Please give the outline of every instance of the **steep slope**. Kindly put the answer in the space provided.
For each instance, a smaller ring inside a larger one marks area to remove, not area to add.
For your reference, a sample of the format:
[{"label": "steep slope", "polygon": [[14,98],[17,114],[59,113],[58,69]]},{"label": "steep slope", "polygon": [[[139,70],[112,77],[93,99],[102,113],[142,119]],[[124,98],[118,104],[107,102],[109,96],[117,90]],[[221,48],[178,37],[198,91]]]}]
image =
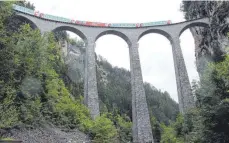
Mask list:
[{"label": "steep slope", "polygon": [[227,35],[228,29],[227,19],[229,15],[229,2],[227,1],[183,1],[181,9],[184,13],[185,18],[186,20],[190,20],[199,18],[204,17],[209,17],[210,23],[210,28],[196,27],[190,28],[190,29],[195,41],[195,53],[196,59],[197,69],[200,75],[202,75],[205,69],[208,62],[209,61],[218,61],[222,60],[222,56],[225,52],[225,48],[228,46],[229,42]]}]

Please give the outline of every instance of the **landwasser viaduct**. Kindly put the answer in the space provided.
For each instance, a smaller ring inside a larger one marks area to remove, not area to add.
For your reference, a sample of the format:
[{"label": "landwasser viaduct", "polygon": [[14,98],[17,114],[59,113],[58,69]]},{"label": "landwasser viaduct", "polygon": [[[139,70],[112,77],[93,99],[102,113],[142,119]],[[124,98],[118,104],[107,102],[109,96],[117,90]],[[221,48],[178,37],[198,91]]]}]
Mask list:
[{"label": "landwasser viaduct", "polygon": [[129,48],[130,62],[131,79],[132,95],[132,109],[133,125],[132,129],[133,135],[133,141],[137,143],[144,143],[149,142],[153,143],[153,137],[150,123],[150,119],[143,84],[142,74],[140,62],[138,49],[139,45],[138,42],[141,37],[149,33],[157,33],[162,35],[166,37],[171,43],[174,62],[176,78],[177,89],[179,102],[179,109],[181,113],[184,113],[191,108],[194,107],[194,99],[192,95],[191,87],[188,76],[187,71],[181,49],[180,44],[179,38],[183,31],[191,27],[198,26],[205,27],[209,27],[209,18],[205,18],[188,21],[166,25],[160,25],[144,27],[100,27],[86,26],[68,23],[61,22],[52,20],[48,20],[27,14],[16,10],[16,17],[28,21],[34,28],[38,28],[42,34],[46,32],[53,32],[57,31],[66,30],[73,32],[79,36],[84,40],[86,48],[85,68],[84,87],[84,101],[88,108],[93,119],[100,115],[96,75],[96,63],[95,54],[96,40],[102,36],[107,34],[111,34],[116,35],[124,39],[127,43]]}]

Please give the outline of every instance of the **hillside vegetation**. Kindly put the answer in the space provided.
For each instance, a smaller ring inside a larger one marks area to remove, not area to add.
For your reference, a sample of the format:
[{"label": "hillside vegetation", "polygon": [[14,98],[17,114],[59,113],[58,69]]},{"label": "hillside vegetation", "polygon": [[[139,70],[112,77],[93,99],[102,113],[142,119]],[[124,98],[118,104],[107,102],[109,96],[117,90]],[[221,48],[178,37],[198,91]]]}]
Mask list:
[{"label": "hillside vegetation", "polygon": [[[132,140],[131,129],[132,124],[131,121],[131,97],[130,74],[128,71],[111,66],[106,60],[97,61],[97,76],[100,102],[100,106],[102,114],[94,122],[90,117],[88,109],[82,104],[83,94],[83,82],[75,83],[69,78],[67,73],[68,69],[61,55],[61,47],[59,44],[59,38],[66,36],[66,32],[59,32],[59,36],[49,32],[42,36],[39,31],[32,29],[30,25],[25,21],[15,18],[12,9],[12,2],[0,2],[0,81],[0,138],[5,138],[5,132],[15,128],[26,128],[35,129],[39,126],[48,123],[60,128],[71,129],[77,128],[87,134],[93,142],[105,143],[116,142],[121,142],[125,143]],[[178,105],[169,96],[167,92],[162,92],[145,82],[146,93],[151,117],[152,129],[157,139],[160,140],[161,131],[159,125],[161,123],[168,124],[175,119],[178,112]],[[64,38],[73,45],[75,44],[82,45],[81,42],[72,40],[68,36]],[[16,2],[23,6],[34,9],[34,6],[25,2]],[[102,78],[103,73],[108,74]],[[103,82],[105,78],[107,82]]]}]

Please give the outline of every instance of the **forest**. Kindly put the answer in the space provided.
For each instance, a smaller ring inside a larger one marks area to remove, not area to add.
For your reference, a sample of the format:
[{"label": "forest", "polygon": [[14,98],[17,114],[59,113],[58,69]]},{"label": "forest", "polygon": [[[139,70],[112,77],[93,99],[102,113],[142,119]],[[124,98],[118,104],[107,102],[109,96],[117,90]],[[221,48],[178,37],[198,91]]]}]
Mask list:
[{"label": "forest", "polygon": [[[132,141],[132,122],[130,71],[120,68],[114,67],[102,57],[96,61],[97,65],[97,79],[101,116],[92,121],[88,109],[83,103],[83,82],[79,82],[75,83],[67,74],[68,68],[61,54],[61,48],[60,41],[65,40],[73,46],[79,47],[83,45],[81,41],[77,41],[73,39],[64,31],[53,33],[40,34],[39,30],[35,29],[25,21],[15,18],[15,14],[12,10],[12,4],[15,3],[28,8],[35,9],[34,5],[26,1],[12,2],[5,2],[1,1],[0,4],[0,139],[15,139],[5,135],[13,128],[27,128],[34,129],[44,124],[51,124],[59,128],[63,128],[69,130],[77,128],[88,136],[93,143],[126,143]],[[225,21],[222,19],[227,17],[226,10],[229,3],[205,2],[182,2],[182,9],[187,19],[196,18],[197,15],[205,16],[209,14],[213,14],[213,24],[213,28],[209,31],[203,31],[203,37],[205,33],[213,35],[211,40],[205,42],[217,47],[212,49],[216,53],[208,64],[200,78],[200,82],[193,82],[193,92],[196,99],[196,107],[184,115],[179,114],[178,103],[172,100],[167,92],[162,92],[149,83],[144,83],[145,90],[150,116],[153,135],[155,143],[229,143],[229,81],[229,56],[226,49],[223,53],[220,49],[216,36],[218,31],[215,27],[222,25]],[[84,48],[80,48],[81,52],[85,52]],[[224,34],[228,34],[223,30]]]}]

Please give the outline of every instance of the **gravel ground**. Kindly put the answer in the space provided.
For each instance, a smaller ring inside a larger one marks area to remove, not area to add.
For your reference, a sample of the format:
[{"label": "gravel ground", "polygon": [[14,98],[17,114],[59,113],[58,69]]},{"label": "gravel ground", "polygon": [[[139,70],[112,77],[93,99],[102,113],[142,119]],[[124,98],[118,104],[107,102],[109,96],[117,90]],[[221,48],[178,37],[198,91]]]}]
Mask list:
[{"label": "gravel ground", "polygon": [[23,141],[23,143],[90,143],[88,136],[78,130],[74,129],[76,130],[69,131],[67,132],[55,127],[45,126],[47,127],[41,127],[34,129],[28,129],[24,128],[18,129],[13,129],[9,132],[5,134],[5,137],[9,137],[14,138],[14,139]]}]

